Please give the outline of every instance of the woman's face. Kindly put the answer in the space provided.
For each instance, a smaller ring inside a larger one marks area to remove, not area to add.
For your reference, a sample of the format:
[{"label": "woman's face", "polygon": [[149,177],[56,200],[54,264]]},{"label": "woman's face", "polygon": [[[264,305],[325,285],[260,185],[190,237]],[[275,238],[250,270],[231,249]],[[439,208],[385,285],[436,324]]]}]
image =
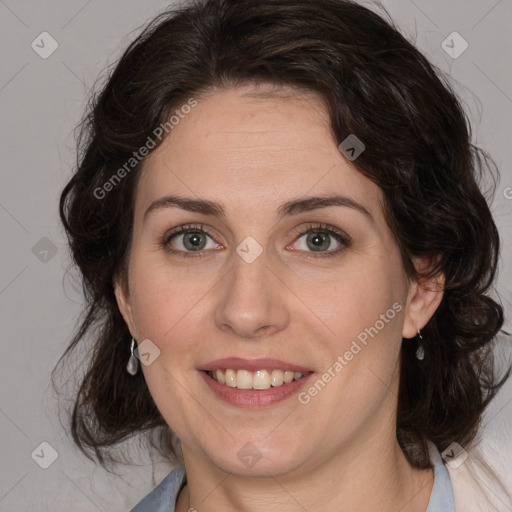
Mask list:
[{"label": "woman's face", "polygon": [[[381,191],[343,156],[330,134],[327,112],[318,99],[291,91],[290,96],[250,97],[255,88],[241,87],[207,95],[175,125],[169,137],[146,159],[137,190],[127,290],[116,282],[117,301],[133,335],[140,343],[147,339],[141,367],[151,393],[163,417],[181,440],[185,456],[208,462],[229,473],[264,475],[294,474],[330,461],[345,449],[394,435],[401,336],[412,337],[427,321],[438,302],[406,278],[397,247],[383,216]],[[189,202],[190,209],[178,206],[169,196]],[[182,226],[191,227],[192,233],[175,234]],[[216,381],[205,370],[218,370],[220,375]]]}]

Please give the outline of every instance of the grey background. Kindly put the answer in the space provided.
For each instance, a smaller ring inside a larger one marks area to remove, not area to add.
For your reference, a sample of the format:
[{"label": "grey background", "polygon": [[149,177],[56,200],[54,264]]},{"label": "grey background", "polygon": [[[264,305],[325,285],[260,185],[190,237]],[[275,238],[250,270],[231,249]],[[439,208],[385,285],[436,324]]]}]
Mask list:
[{"label": "grey background", "polygon": [[[165,1],[113,0],[107,3],[96,0],[52,0],[30,1],[0,0],[0,108],[2,121],[0,220],[2,239],[1,249],[0,296],[2,355],[0,359],[0,427],[1,436],[0,511],[65,511],[127,510],[153,488],[151,467],[146,456],[139,466],[118,467],[121,477],[111,475],[90,462],[74,447],[57,416],[58,403],[49,386],[49,374],[68,343],[82,307],[80,289],[66,273],[69,263],[65,241],[57,213],[58,197],[75,164],[73,129],[84,110],[88,90],[107,65],[115,61],[143,23],[170,4]],[[512,330],[512,275],[511,246],[512,190],[511,170],[512,152],[511,135],[512,93],[512,0],[387,0],[383,2],[400,28],[423,50],[433,63],[450,74],[473,119],[475,140],[493,156],[503,176],[492,207],[503,241],[498,288],[507,309],[508,329]],[[490,459],[511,490],[512,473],[503,469],[512,456],[510,433],[512,429],[512,386],[510,381],[490,408],[484,433]],[[461,34],[470,47],[455,60],[441,48],[442,41],[455,30]],[[49,57],[43,60],[30,45],[45,30],[58,42],[58,49]],[[49,455],[38,446],[47,441],[58,453],[58,457],[48,469],[41,468],[30,455],[34,453]],[[173,468],[162,461],[153,473],[157,483]]]}]

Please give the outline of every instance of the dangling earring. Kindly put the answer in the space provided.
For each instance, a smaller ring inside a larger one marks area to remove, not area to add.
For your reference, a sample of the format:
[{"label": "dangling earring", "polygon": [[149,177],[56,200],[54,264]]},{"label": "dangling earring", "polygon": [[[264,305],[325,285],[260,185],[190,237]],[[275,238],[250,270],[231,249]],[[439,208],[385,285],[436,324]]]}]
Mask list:
[{"label": "dangling earring", "polygon": [[134,353],[135,342],[134,338],[132,338],[130,351],[131,353],[129,360],[126,367],[127,372],[133,376],[137,373],[138,369],[138,361]]},{"label": "dangling earring", "polygon": [[[423,360],[424,358],[424,349],[421,343],[420,341],[417,349],[416,352],[416,358],[419,360]],[[421,341],[423,338],[421,334],[420,329],[418,329],[418,336]]]}]

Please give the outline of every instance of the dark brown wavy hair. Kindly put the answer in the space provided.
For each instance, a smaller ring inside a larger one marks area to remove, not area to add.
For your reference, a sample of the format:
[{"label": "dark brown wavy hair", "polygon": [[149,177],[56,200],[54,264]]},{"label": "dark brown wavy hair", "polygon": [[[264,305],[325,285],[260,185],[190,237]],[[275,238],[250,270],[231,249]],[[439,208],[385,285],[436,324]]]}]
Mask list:
[{"label": "dark brown wavy hair", "polygon": [[[159,14],[131,43],[90,100],[89,108],[79,126],[77,168],[60,197],[60,213],[75,263],[81,275],[87,308],[72,340],[51,374],[75,348],[91,342],[69,420],[73,440],[91,460],[95,455],[101,465],[118,460],[110,449],[139,433],[162,455],[172,460],[180,446],[153,401],[141,371],[131,377],[126,370],[131,336],[117,306],[113,286],[114,276],[126,277],[127,256],[130,245],[139,162],[106,192],[105,184],[188,98],[241,85],[266,83],[316,93],[327,106],[332,133],[338,144],[353,133],[367,146],[353,165],[383,190],[386,219],[396,239],[407,275],[414,279],[445,275],[444,298],[423,332],[424,361],[415,358],[416,341],[403,342],[397,420],[397,438],[411,465],[420,468],[430,467],[426,440],[432,440],[441,452],[454,440],[464,447],[475,438],[484,409],[508,376],[511,368],[498,383],[493,367],[492,344],[503,323],[502,307],[488,296],[496,274],[500,239],[485,196],[494,192],[498,171],[490,158],[471,142],[471,125],[448,80],[398,31],[393,22],[354,2],[346,0],[198,0]],[[420,275],[412,263],[414,256],[429,256],[433,264]],[[482,193],[486,176],[492,177],[492,185]]]}]

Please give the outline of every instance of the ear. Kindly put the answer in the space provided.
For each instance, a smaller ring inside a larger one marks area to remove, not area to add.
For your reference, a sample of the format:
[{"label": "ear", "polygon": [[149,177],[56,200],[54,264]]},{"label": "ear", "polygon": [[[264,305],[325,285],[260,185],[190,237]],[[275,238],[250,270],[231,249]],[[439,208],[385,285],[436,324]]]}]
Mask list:
[{"label": "ear", "polygon": [[[422,278],[418,281],[411,281],[406,302],[402,335],[403,338],[414,338],[418,333],[418,329],[422,329],[426,325],[437,309],[443,297],[443,292],[445,281],[445,277],[442,273],[430,278]],[[415,265],[418,270],[424,270],[432,261],[422,258],[415,259]]]},{"label": "ear", "polygon": [[130,294],[129,294],[127,278],[120,276],[116,276],[113,280],[113,285],[117,303],[120,311],[127,325],[132,337],[136,338],[136,333],[130,300]]}]

